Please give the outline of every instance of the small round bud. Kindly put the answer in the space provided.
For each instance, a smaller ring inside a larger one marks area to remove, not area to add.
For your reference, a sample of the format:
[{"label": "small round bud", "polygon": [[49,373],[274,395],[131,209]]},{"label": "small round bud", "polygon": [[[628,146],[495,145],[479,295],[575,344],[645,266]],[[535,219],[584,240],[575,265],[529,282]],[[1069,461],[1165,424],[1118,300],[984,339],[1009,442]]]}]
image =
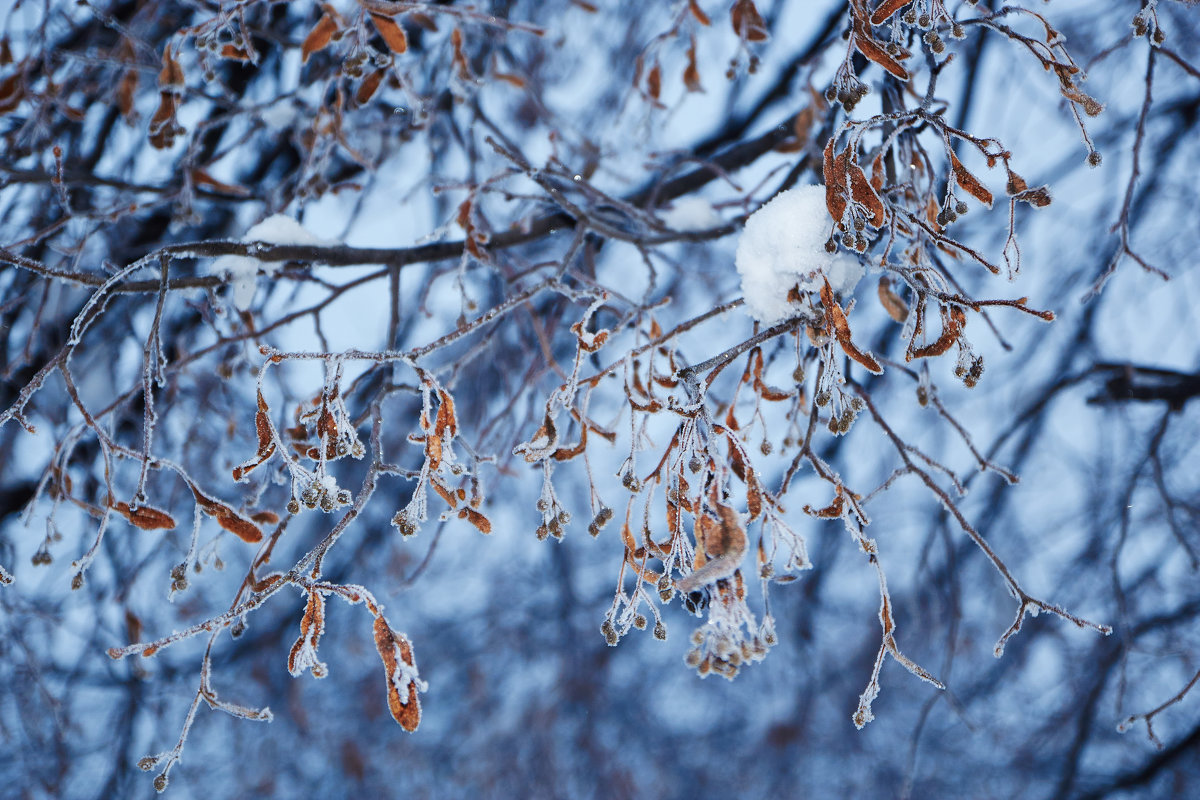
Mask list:
[{"label": "small round bud", "polygon": [[1097,151],[1091,151],[1087,157],[1087,164],[1091,167],[1098,167],[1102,162],[1102,155]]},{"label": "small round bud", "polygon": [[665,641],[667,638],[667,631],[665,626],[661,621],[656,621],[653,631],[655,638],[661,641]]}]

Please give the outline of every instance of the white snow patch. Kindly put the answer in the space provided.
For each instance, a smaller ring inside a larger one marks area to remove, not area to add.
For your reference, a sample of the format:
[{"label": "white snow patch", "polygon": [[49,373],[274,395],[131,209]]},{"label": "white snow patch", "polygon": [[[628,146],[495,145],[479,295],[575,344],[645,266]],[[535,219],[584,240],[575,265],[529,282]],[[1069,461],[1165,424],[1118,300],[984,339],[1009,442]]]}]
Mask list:
[{"label": "white snow patch", "polygon": [[291,99],[284,99],[260,111],[259,116],[264,123],[271,129],[277,131],[289,129],[295,121],[298,115],[297,108]]},{"label": "white snow patch", "polygon": [[686,197],[678,200],[662,214],[662,223],[675,231],[690,232],[707,230],[723,225],[724,221],[708,200],[700,197]]},{"label": "white snow patch", "polygon": [[[247,310],[253,300],[256,288],[257,275],[260,268],[270,277],[276,274],[282,262],[269,262],[246,256],[229,255],[218,258],[211,266],[210,273],[229,276],[232,290],[232,301],[238,310]],[[336,243],[316,236],[302,226],[298,221],[284,214],[275,214],[252,226],[242,238],[242,242],[263,242],[269,244],[330,246]]]},{"label": "white snow patch", "polygon": [[776,196],[748,218],[736,250],[735,263],[741,278],[746,311],[754,318],[768,326],[797,314],[800,308],[786,299],[791,287],[798,286],[801,292],[818,292],[826,277],[835,293],[849,295],[865,272],[858,259],[842,253],[830,254],[824,248],[832,226],[826,207],[824,186],[808,185],[791,189]]}]

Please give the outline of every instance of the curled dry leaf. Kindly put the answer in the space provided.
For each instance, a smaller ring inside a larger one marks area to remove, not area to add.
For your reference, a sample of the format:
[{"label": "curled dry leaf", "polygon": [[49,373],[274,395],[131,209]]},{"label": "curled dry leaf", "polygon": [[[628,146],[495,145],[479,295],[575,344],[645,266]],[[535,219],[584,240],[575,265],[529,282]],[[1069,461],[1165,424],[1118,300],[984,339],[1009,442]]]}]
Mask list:
[{"label": "curled dry leaf", "polygon": [[377,649],[384,664],[389,708],[394,719],[405,731],[414,732],[419,725],[421,713],[418,692],[425,690],[424,682],[420,681],[413,657],[411,645],[404,635],[392,630],[381,614],[374,620],[374,638]]},{"label": "curled dry leaf", "polygon": [[991,207],[993,200],[993,195],[975,176],[964,167],[954,152],[950,149],[951,166],[956,181],[962,189],[970,194],[987,207]]},{"label": "curled dry leaf", "polygon": [[257,408],[255,418],[255,423],[257,439],[257,450],[254,458],[234,468],[231,474],[235,481],[240,481],[251,471],[269,459],[275,451],[275,446],[271,431],[269,416],[269,409],[262,394],[260,389],[257,394]]},{"label": "curled dry leaf", "polygon": [[707,584],[728,578],[737,573],[747,548],[747,539],[737,512],[730,506],[718,503],[716,507],[719,520],[705,513],[697,515],[695,532],[698,544],[694,571],[676,582],[677,589],[682,592],[691,592]]},{"label": "curled dry leaf", "polygon": [[840,517],[843,511],[845,500],[843,487],[839,484],[836,488],[835,496],[832,502],[827,506],[818,510],[807,503],[803,508],[805,513],[818,518],[829,519]]},{"label": "curled dry leaf", "polygon": [[288,657],[288,672],[296,678],[306,670],[311,670],[314,677],[319,678],[326,676],[326,666],[316,658],[318,645],[325,628],[325,599],[319,592],[310,590],[304,614],[301,621],[301,634],[292,647]]},{"label": "curled dry leaf", "polygon": [[233,533],[247,543],[256,543],[262,540],[263,536],[262,531],[252,522],[240,516],[229,506],[206,495],[194,485],[190,486],[197,504],[202,512],[216,520],[221,527]]},{"label": "curled dry leaf", "polygon": [[708,17],[695,0],[689,0],[689,10],[695,18],[701,25],[708,26],[711,24],[709,17]]},{"label": "curled dry leaf", "polygon": [[827,331],[837,338],[840,345],[847,355],[874,374],[882,374],[883,370],[876,359],[870,353],[858,349],[851,340],[851,332],[843,310],[834,298],[832,290],[827,278],[825,279],[821,291],[821,297],[826,313],[826,323]]},{"label": "curled dry leaf", "polygon": [[943,331],[941,335],[934,343],[918,348],[911,348],[906,355],[907,361],[919,358],[940,356],[949,350],[958,339],[966,322],[965,312],[957,306],[949,307],[948,313],[943,306],[942,312],[943,324]]}]

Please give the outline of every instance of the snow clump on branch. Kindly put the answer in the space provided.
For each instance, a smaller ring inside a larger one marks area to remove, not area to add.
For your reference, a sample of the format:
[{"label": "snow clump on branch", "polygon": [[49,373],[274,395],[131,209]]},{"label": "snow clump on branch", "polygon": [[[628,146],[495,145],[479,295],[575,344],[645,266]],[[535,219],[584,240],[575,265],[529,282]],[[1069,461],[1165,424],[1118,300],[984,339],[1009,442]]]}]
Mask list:
[{"label": "snow clump on branch", "polygon": [[[249,308],[255,294],[258,270],[261,266],[269,277],[275,275],[282,262],[267,262],[247,256],[227,255],[219,258],[212,264],[211,273],[221,275],[228,274],[231,281],[231,299],[237,309],[243,311]],[[296,220],[284,214],[274,214],[251,227],[242,238],[243,242],[258,242],[277,245],[298,245],[329,246],[337,243],[316,237]]]},{"label": "snow clump on branch", "polygon": [[820,291],[824,279],[828,279],[834,292],[847,297],[865,272],[857,259],[842,253],[832,254],[825,249],[831,227],[825,199],[825,187],[807,184],[778,194],[748,218],[736,250],[735,263],[741,278],[746,311],[755,319],[765,325],[772,325],[799,313],[803,307],[787,298],[794,286],[801,294]]}]

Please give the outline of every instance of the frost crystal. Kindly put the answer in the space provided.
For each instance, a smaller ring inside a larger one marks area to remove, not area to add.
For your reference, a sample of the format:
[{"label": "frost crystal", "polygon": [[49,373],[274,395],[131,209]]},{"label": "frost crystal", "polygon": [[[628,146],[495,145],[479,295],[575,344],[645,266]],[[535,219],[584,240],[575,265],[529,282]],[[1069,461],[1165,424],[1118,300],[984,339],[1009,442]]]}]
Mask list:
[{"label": "frost crystal", "polygon": [[[255,292],[257,272],[261,266],[268,275],[275,275],[281,262],[265,262],[246,256],[231,255],[218,258],[213,264],[210,271],[215,274],[228,274],[231,282],[232,300],[238,310],[248,310]],[[243,237],[243,242],[261,242],[280,245],[305,245],[328,246],[334,243],[315,236],[294,219],[283,214],[275,214],[252,226]]]},{"label": "frost crystal", "polygon": [[844,254],[831,254],[824,248],[832,226],[826,207],[824,186],[810,185],[791,189],[776,196],[748,218],[736,250],[735,263],[741,278],[746,310],[755,319],[767,325],[775,324],[797,313],[801,308],[787,299],[789,291],[796,286],[801,293],[820,291],[823,277],[828,279],[834,292],[845,296],[851,292],[865,271],[857,259]]}]

